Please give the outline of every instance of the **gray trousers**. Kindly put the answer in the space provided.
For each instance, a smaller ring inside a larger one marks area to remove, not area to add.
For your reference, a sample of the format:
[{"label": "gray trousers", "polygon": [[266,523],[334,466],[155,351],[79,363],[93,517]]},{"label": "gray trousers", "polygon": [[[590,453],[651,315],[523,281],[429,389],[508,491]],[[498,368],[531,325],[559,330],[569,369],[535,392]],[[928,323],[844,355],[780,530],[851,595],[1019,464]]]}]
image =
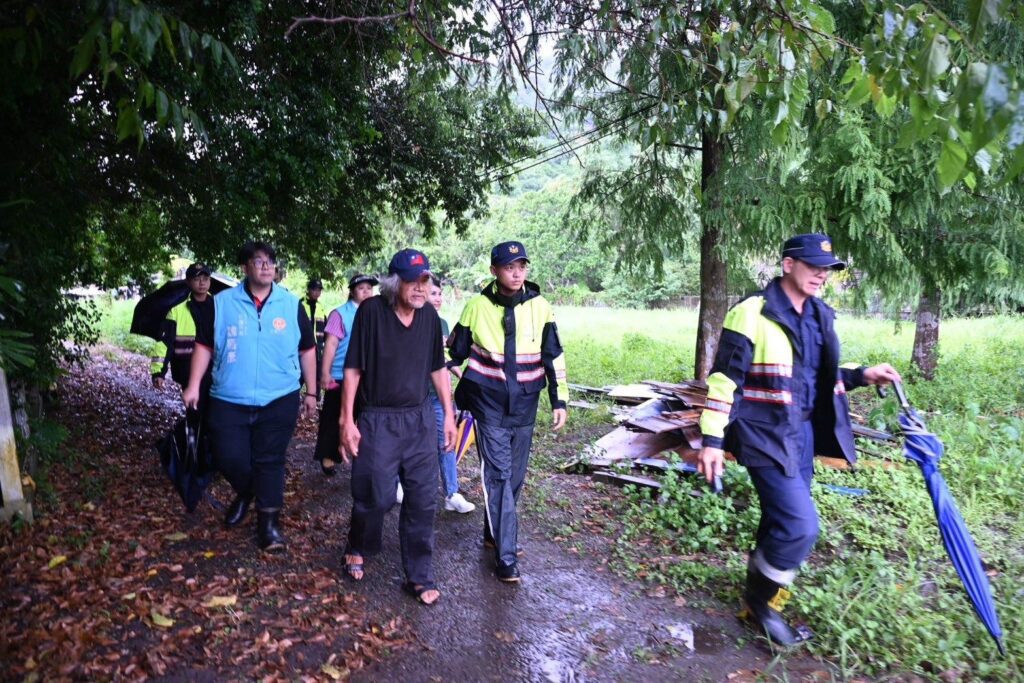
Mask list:
[{"label": "gray trousers", "polygon": [[485,502],[485,522],[496,547],[496,562],[506,566],[516,563],[518,524],[516,506],[526,475],[534,428],[534,424],[518,427],[503,427],[486,424],[476,419],[476,443],[481,459],[481,470]]},{"label": "gray trousers", "polygon": [[357,421],[361,436],[358,456],[353,459],[351,482],[353,503],[347,553],[368,557],[381,552],[384,517],[396,501],[396,482],[400,481],[405,493],[399,516],[399,537],[403,569],[408,582],[431,588],[435,587],[432,555],[434,540],[434,522],[438,484],[437,441],[433,410],[429,401],[425,401],[420,407],[406,409],[364,408]]}]

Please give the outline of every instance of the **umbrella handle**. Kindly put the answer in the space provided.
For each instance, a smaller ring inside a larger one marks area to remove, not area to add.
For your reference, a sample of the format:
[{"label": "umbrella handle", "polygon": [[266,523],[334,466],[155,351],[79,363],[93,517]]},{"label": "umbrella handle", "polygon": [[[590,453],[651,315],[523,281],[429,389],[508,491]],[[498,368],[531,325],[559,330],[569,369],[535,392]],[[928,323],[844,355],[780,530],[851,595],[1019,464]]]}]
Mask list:
[{"label": "umbrella handle", "polygon": [[[901,410],[908,415],[911,415],[911,408],[905,392],[900,382],[892,382],[892,386],[897,398]],[[888,393],[884,387],[880,385],[874,385],[878,396],[883,399],[887,397]]]}]

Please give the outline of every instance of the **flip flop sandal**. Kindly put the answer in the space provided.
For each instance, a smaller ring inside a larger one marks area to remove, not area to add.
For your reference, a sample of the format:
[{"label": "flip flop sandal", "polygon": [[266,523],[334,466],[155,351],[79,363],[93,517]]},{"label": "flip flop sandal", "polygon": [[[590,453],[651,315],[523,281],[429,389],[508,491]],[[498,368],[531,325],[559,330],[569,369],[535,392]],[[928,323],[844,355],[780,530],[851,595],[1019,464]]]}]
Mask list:
[{"label": "flip flop sandal", "polygon": [[424,600],[423,595],[427,592],[432,590],[437,591],[436,587],[431,585],[419,585],[408,582],[404,582],[402,586],[403,591],[417,599],[417,601],[426,606],[434,606],[441,598],[440,592],[432,602],[428,602]]},{"label": "flip flop sandal", "polygon": [[[344,570],[347,577],[352,580],[357,582],[363,580],[365,573],[363,562],[354,562],[346,561],[344,564]],[[347,555],[351,555],[350,553],[346,553]],[[355,575],[358,571],[358,576]]]}]

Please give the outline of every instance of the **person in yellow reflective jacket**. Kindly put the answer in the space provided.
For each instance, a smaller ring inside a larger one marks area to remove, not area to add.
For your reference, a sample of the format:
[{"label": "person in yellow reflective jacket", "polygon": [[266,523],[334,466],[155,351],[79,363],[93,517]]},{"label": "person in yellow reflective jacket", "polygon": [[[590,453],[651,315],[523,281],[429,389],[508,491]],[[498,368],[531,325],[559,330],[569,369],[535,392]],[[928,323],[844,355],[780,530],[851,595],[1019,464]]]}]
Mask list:
[{"label": "person in yellow reflective jacket", "polygon": [[321,388],[319,371],[324,349],[326,320],[330,310],[320,304],[319,299],[323,290],[322,281],[318,278],[312,278],[308,280],[306,296],[301,299],[301,303],[309,319],[316,342],[317,387],[312,390],[319,394]]},{"label": "person in yellow reflective jacket", "polygon": [[[151,361],[151,375],[154,388],[162,389],[166,374],[169,366],[172,379],[183,388],[188,386],[191,360],[198,322],[213,315],[213,300],[209,294],[210,286],[210,270],[205,264],[193,263],[186,270],[185,277],[191,291],[189,297],[169,311],[164,322],[162,339],[157,342]],[[205,401],[205,396],[210,388],[207,380],[202,393],[201,408]]]},{"label": "person in yellow reflective jacket", "polygon": [[467,363],[455,394],[459,406],[470,411],[475,421],[477,449],[480,454],[485,502],[484,545],[495,548],[497,578],[505,582],[519,582],[516,503],[524,482],[541,389],[547,385],[555,431],[565,425],[568,396],[564,355],[550,303],[540,295],[539,286],[526,280],[529,262],[524,245],[514,240],[496,245],[491,251],[491,271],[495,279],[468,302],[448,341],[451,368]]},{"label": "person in yellow reflective jacket", "polygon": [[703,442],[698,468],[711,482],[723,472],[724,451],[729,450],[748,471],[759,497],[761,514],[754,551],[750,554],[744,598],[748,615],[774,643],[789,647],[814,636],[806,626],[792,627],[781,615],[782,604],[789,598],[788,589],[818,537],[818,518],[810,492],[814,455],[842,456],[852,463],[856,460],[846,391],[856,387],[900,381],[899,373],[887,363],[874,366],[839,365],[840,347],[834,328],[835,312],[816,296],[832,270],[845,269],[845,263],[834,256],[830,239],[824,234],[802,234],[785,241],[782,254],[782,276],[772,281],[765,289],[739,302],[727,315],[708,386],[708,397],[701,419]]}]

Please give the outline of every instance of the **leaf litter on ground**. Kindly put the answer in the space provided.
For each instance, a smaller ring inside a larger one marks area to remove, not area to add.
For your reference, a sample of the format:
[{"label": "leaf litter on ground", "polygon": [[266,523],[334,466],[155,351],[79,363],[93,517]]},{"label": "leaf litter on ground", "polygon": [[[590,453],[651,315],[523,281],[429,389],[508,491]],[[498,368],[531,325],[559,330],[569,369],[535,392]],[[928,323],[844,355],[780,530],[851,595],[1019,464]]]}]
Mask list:
[{"label": "leaf litter on ground", "polygon": [[[249,529],[223,529],[217,512],[206,504],[189,516],[161,471],[154,445],[182,412],[174,392],[150,390],[146,359],[128,355],[114,361],[98,353],[88,365],[61,378],[53,417],[71,433],[63,448],[70,455],[50,465],[47,478],[53,493],[36,504],[37,521],[30,526],[0,528],[0,572],[5,586],[0,593],[0,657],[12,678],[141,680],[154,676],[193,677],[199,668],[215,678],[276,680],[349,674],[411,642],[406,625],[394,617],[366,613],[363,599],[346,591],[337,574],[337,561],[325,547],[322,520],[313,520],[303,504],[304,490],[293,471],[286,489],[289,554],[282,558],[260,558]],[[226,500],[231,492],[223,482],[214,485],[213,496]],[[315,428],[301,423],[296,436],[308,438]],[[344,525],[340,516],[330,526]]]}]

